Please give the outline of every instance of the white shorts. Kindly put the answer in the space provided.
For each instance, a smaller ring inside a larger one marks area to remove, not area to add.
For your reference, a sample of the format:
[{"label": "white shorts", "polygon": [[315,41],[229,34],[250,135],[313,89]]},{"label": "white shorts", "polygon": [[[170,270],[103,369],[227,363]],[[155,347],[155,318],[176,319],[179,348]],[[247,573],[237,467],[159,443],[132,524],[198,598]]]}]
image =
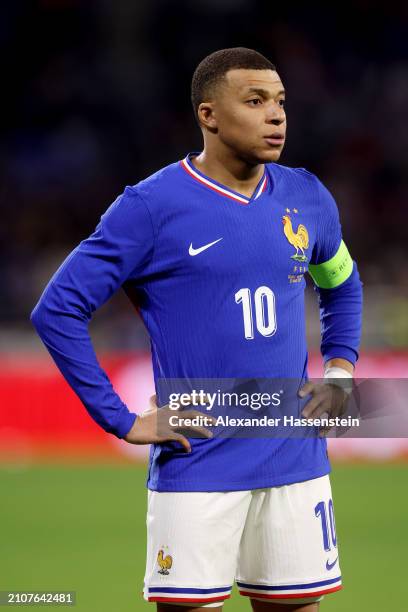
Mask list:
[{"label": "white shorts", "polygon": [[148,536],[144,597],[147,601],[199,605],[215,607],[230,596],[234,579],[241,594],[252,598],[287,603],[318,600],[325,594],[340,590],[341,582],[330,481],[328,475],[308,481],[272,488],[247,491],[213,492],[148,492],[147,530]]}]

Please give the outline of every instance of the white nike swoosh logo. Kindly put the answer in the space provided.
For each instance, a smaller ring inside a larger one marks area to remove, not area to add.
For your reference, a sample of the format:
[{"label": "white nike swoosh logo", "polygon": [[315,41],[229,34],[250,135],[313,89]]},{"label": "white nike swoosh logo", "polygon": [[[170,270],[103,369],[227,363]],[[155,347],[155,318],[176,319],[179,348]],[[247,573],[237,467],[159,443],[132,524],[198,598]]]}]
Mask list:
[{"label": "white nike swoosh logo", "polygon": [[209,248],[224,238],[221,238],[214,241],[199,248],[195,249],[193,248],[192,243],[190,243],[189,252],[190,256],[194,256],[197,255],[205,250]]}]

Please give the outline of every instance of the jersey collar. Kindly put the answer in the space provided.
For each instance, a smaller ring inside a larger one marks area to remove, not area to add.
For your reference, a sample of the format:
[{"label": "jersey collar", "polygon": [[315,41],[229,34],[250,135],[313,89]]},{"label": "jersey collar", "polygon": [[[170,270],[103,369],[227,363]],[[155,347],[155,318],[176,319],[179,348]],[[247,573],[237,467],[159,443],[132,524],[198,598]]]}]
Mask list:
[{"label": "jersey collar", "polygon": [[257,199],[265,190],[267,186],[267,179],[266,168],[251,198],[249,198],[230,189],[201,173],[198,169],[194,167],[191,161],[191,157],[196,156],[196,153],[190,153],[180,162],[184,170],[193,178],[205,186],[217,192],[221,195],[229,198],[243,204],[248,204],[252,201]]}]

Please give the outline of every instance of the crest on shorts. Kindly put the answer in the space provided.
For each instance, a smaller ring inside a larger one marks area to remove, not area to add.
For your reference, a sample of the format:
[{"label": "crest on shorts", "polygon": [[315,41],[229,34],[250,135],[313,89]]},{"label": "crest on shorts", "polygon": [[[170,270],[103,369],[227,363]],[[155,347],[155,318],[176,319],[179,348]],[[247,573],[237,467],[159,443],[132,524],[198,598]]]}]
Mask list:
[{"label": "crest on shorts", "polygon": [[171,555],[167,554],[166,556],[163,548],[167,548],[168,547],[164,547],[159,550],[157,557],[157,562],[160,568],[157,573],[164,575],[168,575],[173,563],[173,559]]}]

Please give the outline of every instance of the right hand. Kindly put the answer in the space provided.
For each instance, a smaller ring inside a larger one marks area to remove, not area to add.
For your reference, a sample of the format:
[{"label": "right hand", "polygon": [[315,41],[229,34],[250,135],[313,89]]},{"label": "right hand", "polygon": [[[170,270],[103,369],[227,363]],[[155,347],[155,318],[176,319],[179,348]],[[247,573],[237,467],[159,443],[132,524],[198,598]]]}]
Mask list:
[{"label": "right hand", "polygon": [[186,418],[191,419],[198,416],[207,417],[207,423],[215,424],[215,419],[197,410],[171,410],[168,405],[160,408],[156,405],[157,395],[152,395],[149,400],[150,408],[144,412],[137,416],[136,420],[128,433],[124,436],[124,440],[133,444],[143,444],[162,443],[170,441],[175,441],[180,443],[186,452],[191,452],[191,445],[188,439],[176,430],[179,429],[193,433],[199,434],[193,437],[202,437],[209,438],[213,435],[211,431],[205,427],[201,426],[183,426],[182,428],[172,427],[169,422],[169,418],[174,415],[178,416],[180,420]]}]

